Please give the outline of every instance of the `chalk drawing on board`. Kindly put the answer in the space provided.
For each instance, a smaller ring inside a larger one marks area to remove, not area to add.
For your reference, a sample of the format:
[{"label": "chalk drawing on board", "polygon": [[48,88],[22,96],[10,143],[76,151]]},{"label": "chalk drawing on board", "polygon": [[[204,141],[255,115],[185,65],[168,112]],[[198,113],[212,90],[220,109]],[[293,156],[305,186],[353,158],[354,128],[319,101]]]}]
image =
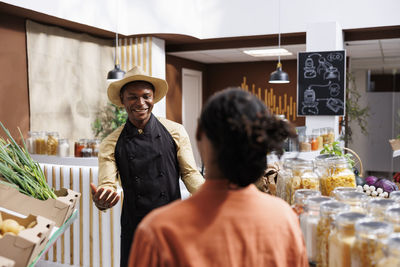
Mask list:
[{"label": "chalk drawing on board", "polygon": [[329,98],[327,101],[326,106],[334,112],[337,113],[342,109],[344,109],[344,103],[340,99],[334,98]]},{"label": "chalk drawing on board", "polygon": [[304,100],[302,103],[303,106],[302,109],[303,114],[311,114],[318,115],[319,113],[318,104],[319,104],[317,100],[316,102],[316,97],[315,92],[310,85],[304,92]]},{"label": "chalk drawing on board", "polygon": [[304,78],[309,78],[307,79],[315,78],[317,74],[316,73],[314,63],[312,59],[313,58],[308,57],[305,61],[304,74]]},{"label": "chalk drawing on board", "polygon": [[336,97],[337,96],[340,94],[340,89],[341,89],[339,84],[338,83],[334,83],[330,85],[329,88],[330,94],[332,97]]}]

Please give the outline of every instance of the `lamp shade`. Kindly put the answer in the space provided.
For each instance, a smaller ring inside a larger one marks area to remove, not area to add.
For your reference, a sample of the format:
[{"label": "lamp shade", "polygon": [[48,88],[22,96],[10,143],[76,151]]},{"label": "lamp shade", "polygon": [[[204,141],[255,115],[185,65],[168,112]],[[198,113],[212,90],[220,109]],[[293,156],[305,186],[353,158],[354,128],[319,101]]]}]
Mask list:
[{"label": "lamp shade", "polygon": [[121,70],[119,64],[116,64],[113,70],[109,71],[107,76],[107,80],[119,80],[123,78],[125,74],[125,71]]},{"label": "lamp shade", "polygon": [[280,62],[279,62],[275,71],[270,74],[270,78],[269,83],[289,83],[289,77],[287,73],[282,70],[282,66]]}]

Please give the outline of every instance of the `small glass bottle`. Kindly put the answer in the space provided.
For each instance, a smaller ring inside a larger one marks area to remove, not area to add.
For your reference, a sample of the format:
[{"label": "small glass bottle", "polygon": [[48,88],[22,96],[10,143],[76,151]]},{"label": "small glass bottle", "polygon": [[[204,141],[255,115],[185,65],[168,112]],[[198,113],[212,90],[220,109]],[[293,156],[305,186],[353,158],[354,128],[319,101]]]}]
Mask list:
[{"label": "small glass bottle", "polygon": [[366,206],[369,199],[369,197],[365,194],[360,192],[354,191],[341,191],[343,192],[339,192],[335,195],[337,200],[347,204],[351,206],[351,211],[355,212],[366,213]]},{"label": "small glass bottle", "polygon": [[353,171],[349,167],[347,160],[343,157],[331,157],[325,159],[323,164],[324,168],[321,171],[320,175],[320,179],[321,189],[322,195],[330,196],[333,190],[338,187],[356,187],[355,175]]},{"label": "small glass bottle", "polygon": [[393,231],[392,227],[389,223],[385,222],[375,221],[360,221],[355,224],[355,233],[356,239],[352,250],[351,261],[351,267],[372,267],[376,266],[379,261],[384,257],[383,250],[385,246],[382,241],[388,238]]},{"label": "small glass bottle", "polygon": [[396,267],[400,266],[400,234],[392,234],[389,238],[387,242],[387,256],[378,262],[377,267]]},{"label": "small glass bottle", "polygon": [[333,199],[329,197],[320,196],[318,197],[311,197],[306,200],[305,205],[305,211],[300,216],[300,225],[303,232],[304,237],[306,246],[307,254],[309,262],[316,263],[318,254],[317,243],[317,228],[320,217],[320,205],[324,202],[332,200]]},{"label": "small glass bottle", "polygon": [[320,196],[321,194],[319,190],[304,189],[300,189],[296,191],[294,195],[294,204],[292,207],[293,209],[299,217],[304,211],[304,208],[305,202],[309,197],[313,197]]},{"label": "small glass bottle", "polygon": [[333,200],[332,201],[328,201],[321,204],[320,209],[320,219],[317,226],[317,248],[318,252],[317,259],[317,266],[327,267],[329,263],[329,236],[331,232],[331,228],[335,215],[341,212],[346,211],[350,211],[350,206],[347,204]]},{"label": "small glass bottle", "polygon": [[57,151],[57,155],[60,157],[69,157],[70,152],[70,148],[69,144],[68,139],[59,139],[59,143]]},{"label": "small glass bottle", "polygon": [[390,222],[392,224],[394,232],[399,233],[400,235],[400,207],[398,206],[394,206],[396,207],[393,207],[386,209],[384,219],[386,222]]},{"label": "small glass bottle", "polygon": [[47,138],[46,133],[43,131],[39,132],[35,140],[35,148],[36,154],[45,155],[47,151],[47,144],[46,146]]},{"label": "small glass bottle", "polygon": [[367,206],[367,210],[368,214],[376,220],[379,221],[383,221],[385,217],[385,210],[392,207],[396,207],[396,202],[392,199],[373,199],[368,201]]},{"label": "small glass bottle", "polygon": [[366,214],[355,212],[342,212],[336,215],[335,222],[335,227],[332,231],[329,237],[329,267],[351,267],[351,250],[354,244],[355,240],[355,223],[363,219],[368,218]]},{"label": "small glass bottle", "polygon": [[46,151],[47,155],[57,155],[57,151],[59,135],[57,132],[48,132],[47,135]]}]

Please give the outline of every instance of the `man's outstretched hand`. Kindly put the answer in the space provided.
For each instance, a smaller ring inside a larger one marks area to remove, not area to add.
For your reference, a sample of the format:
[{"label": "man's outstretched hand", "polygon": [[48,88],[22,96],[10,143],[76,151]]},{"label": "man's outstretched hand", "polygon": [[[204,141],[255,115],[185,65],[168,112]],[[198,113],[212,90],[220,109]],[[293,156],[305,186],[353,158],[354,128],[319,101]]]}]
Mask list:
[{"label": "man's outstretched hand", "polygon": [[92,198],[96,206],[99,210],[105,210],[109,208],[111,208],[117,204],[120,198],[120,197],[117,192],[115,192],[110,189],[106,189],[106,192],[104,193],[105,189],[103,188],[97,189],[97,187],[92,183],[90,184],[91,190]]}]

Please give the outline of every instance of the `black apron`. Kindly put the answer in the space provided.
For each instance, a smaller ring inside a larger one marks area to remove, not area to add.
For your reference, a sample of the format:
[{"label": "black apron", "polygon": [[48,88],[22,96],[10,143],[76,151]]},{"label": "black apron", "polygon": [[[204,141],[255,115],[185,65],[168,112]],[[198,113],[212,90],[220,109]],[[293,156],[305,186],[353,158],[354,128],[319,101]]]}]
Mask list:
[{"label": "black apron", "polygon": [[115,158],[123,190],[123,204],[121,218],[121,267],[127,266],[131,246],[135,230],[142,219],[146,215],[152,210],[159,207],[181,198],[179,186],[179,167],[177,157],[177,147],[171,135],[165,127],[155,118],[152,114],[142,133],[128,120],[117,142],[115,150]]}]

